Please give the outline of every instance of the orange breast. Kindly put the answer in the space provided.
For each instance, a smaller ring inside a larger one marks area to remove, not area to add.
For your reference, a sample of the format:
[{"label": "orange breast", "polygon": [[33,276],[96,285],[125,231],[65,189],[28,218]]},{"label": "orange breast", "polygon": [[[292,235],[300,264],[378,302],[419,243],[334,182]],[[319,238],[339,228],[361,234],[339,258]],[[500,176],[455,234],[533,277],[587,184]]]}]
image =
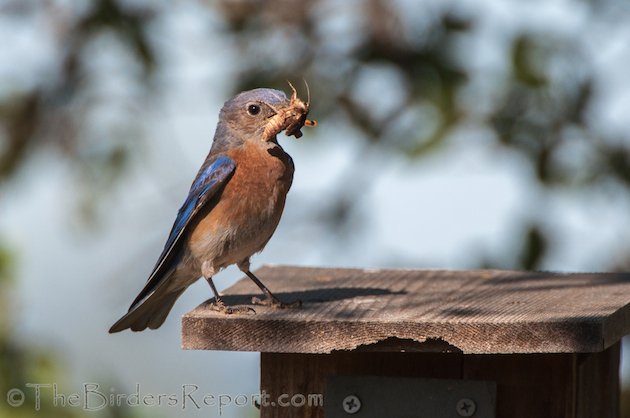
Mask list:
[{"label": "orange breast", "polygon": [[241,148],[228,152],[228,156],[236,162],[236,170],[211,210],[201,217],[192,231],[189,242],[192,254],[199,262],[215,260],[218,268],[241,261],[262,249],[276,229],[284,207],[285,199],[293,178],[293,165],[289,156],[277,144],[247,144]]}]

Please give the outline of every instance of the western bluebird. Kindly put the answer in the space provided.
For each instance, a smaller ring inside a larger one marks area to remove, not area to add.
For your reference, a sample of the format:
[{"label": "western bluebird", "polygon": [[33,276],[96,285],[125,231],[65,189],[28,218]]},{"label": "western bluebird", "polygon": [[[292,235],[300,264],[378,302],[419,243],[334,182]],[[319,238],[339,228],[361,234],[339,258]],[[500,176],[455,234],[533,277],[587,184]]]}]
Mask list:
[{"label": "western bluebird", "polygon": [[256,299],[252,302],[278,307],[299,306],[300,302],[287,305],[276,298],[250,270],[250,257],[264,248],[278,225],[284,206],[287,193],[292,183],[294,168],[292,159],[277,142],[276,135],[284,129],[287,136],[300,137],[303,124],[314,125],[314,121],[307,120],[310,99],[305,103],[298,98],[292,85],[293,94],[290,100],[281,91],[270,89],[256,89],[243,92],[226,102],[220,112],[218,123],[210,152],[193,182],[186,200],[180,209],[162,252],[146,284],[131,305],[128,312],[111,327],[109,332],[114,333],[129,328],[135,332],[148,328],[155,329],[162,325],[175,302],[188,286],[203,276],[210,286],[215,298],[214,309],[229,313],[252,308],[232,308],[225,306],[211,278],[226,266],[236,264],[265,294],[265,300]]}]

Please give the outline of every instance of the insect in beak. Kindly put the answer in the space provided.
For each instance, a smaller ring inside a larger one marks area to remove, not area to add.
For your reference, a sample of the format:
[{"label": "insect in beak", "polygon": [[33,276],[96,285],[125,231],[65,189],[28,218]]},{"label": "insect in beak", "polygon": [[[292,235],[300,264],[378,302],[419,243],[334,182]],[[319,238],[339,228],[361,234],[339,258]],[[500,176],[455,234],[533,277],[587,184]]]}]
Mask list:
[{"label": "insect in beak", "polygon": [[[297,98],[297,91],[290,81],[286,80],[292,90],[292,94],[290,104],[291,107],[302,107],[306,115],[310,109],[310,89],[307,80],[303,79],[306,88],[307,94],[307,99],[306,103]],[[317,120],[304,119],[303,124],[304,126],[314,127],[318,125]]]},{"label": "insect in beak", "polygon": [[267,141],[284,129],[287,136],[294,136],[299,139],[302,135],[301,130],[302,126],[316,127],[318,123],[314,120],[307,119],[310,106],[310,90],[308,85],[304,79],[306,85],[307,93],[307,101],[305,102],[298,98],[297,91],[293,85],[288,81],[292,94],[289,102],[286,107],[276,110],[276,114],[271,117],[268,122],[263,136],[263,140]]},{"label": "insect in beak", "polygon": [[[307,99],[306,106],[307,112],[310,108],[310,89],[306,79],[303,78],[304,83],[306,87],[307,93]],[[305,119],[304,124],[306,126],[312,127],[316,127],[318,124],[316,120]],[[295,89],[293,89],[294,93],[295,95]]]}]

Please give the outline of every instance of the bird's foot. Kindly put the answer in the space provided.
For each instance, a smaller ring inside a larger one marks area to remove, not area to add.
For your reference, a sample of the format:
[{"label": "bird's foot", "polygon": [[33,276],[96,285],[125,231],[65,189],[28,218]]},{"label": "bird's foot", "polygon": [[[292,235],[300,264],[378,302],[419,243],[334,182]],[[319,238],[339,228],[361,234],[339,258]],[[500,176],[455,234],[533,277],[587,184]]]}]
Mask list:
[{"label": "bird's foot", "polygon": [[267,306],[271,307],[275,309],[298,308],[302,307],[302,300],[296,300],[292,302],[288,303],[283,302],[276,298],[272,297],[267,297],[263,299],[256,297],[252,297],[252,304],[256,305]]},{"label": "bird's foot", "polygon": [[210,309],[219,312],[226,314],[256,314],[256,312],[253,308],[246,306],[228,306],[221,300],[219,300],[210,304]]}]

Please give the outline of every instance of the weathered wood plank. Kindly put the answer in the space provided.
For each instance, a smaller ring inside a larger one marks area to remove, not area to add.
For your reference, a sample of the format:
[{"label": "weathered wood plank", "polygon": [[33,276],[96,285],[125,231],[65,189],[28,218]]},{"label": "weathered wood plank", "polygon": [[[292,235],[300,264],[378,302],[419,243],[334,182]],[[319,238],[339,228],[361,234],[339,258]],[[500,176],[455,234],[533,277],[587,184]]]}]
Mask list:
[{"label": "weathered wood plank", "polygon": [[497,417],[523,418],[538,417],[561,418],[575,418],[575,354],[563,353],[553,353],[551,354],[474,355],[464,355],[464,361],[462,378],[470,380],[488,380],[497,382]]},{"label": "weathered wood plank", "polygon": [[457,353],[396,353],[374,352],[336,352],[331,354],[261,353],[261,391],[267,394],[270,402],[261,407],[261,418],[296,418],[321,418],[325,415],[323,405],[281,406],[277,401],[282,394],[288,399],[300,394],[305,396],[321,394],[326,403],[326,383],[329,376],[385,376],[460,379],[462,367],[462,355]]},{"label": "weathered wood plank", "polygon": [[620,389],[619,372],[621,343],[617,342],[605,351],[597,353],[589,353],[576,355],[576,369],[577,373],[576,384],[576,396],[577,418],[618,418],[620,414]]},{"label": "weathered wood plank", "polygon": [[[302,309],[275,310],[265,307],[255,307],[257,315],[226,315],[210,310],[206,302],[183,317],[183,347],[187,349],[203,349],[295,353],[329,353],[333,351],[383,347],[383,341],[397,340],[399,345],[382,351],[418,350],[451,351],[467,353],[513,353],[598,352],[614,344],[630,331],[630,274],[596,273],[565,274],[487,270],[475,271],[415,270],[376,270],[285,267],[263,267],[255,273],[280,297],[287,300],[302,299]],[[258,295],[258,288],[246,278],[225,291],[227,304],[248,304],[252,295]]]},{"label": "weathered wood plank", "polygon": [[[562,353],[544,354],[478,355],[455,353],[438,353],[416,352],[411,353],[379,352],[338,352],[324,354],[261,353],[261,390],[268,395],[268,403],[261,408],[261,418],[285,418],[324,418],[324,408],[320,405],[280,406],[275,401],[284,394],[286,399],[301,395],[307,398],[311,395],[322,394],[325,404],[328,379],[333,376],[382,376],[472,380],[497,382],[496,418],[526,418],[537,417],[560,418],[617,418],[619,414],[619,381],[618,377],[619,343],[601,352],[584,354]],[[419,397],[427,395],[418,392]]]}]

